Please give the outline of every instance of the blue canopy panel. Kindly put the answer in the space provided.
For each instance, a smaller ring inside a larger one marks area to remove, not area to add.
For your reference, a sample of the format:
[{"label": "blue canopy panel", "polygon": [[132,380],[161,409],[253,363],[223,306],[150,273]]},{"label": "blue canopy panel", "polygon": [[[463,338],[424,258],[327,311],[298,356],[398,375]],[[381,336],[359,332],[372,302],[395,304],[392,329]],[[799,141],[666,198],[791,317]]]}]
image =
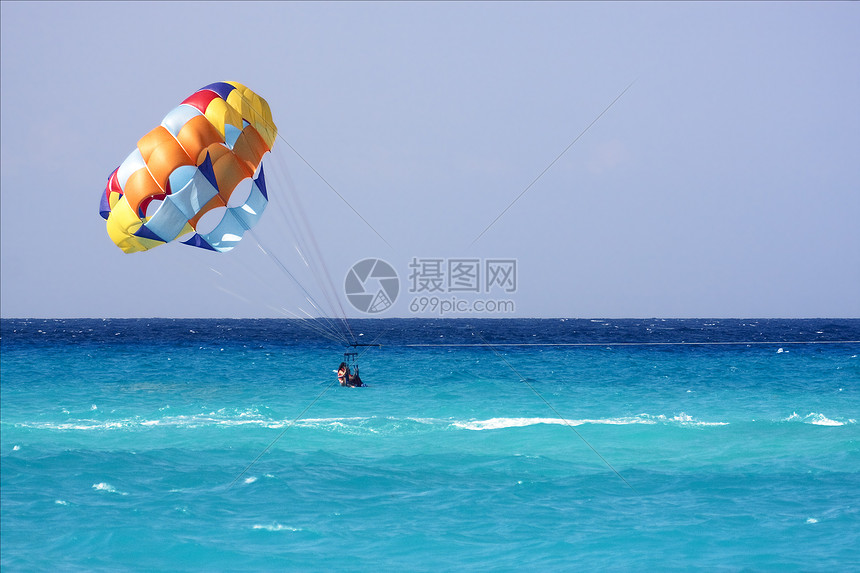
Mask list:
[{"label": "blue canopy panel", "polygon": [[216,82],[203,87],[197,91],[208,90],[212,91],[218,94],[220,98],[226,101],[229,95],[232,91],[236,89],[235,86],[225,82]]},{"label": "blue canopy panel", "polygon": [[186,244],[223,252],[233,249],[242,238],[245,231],[250,230],[259,220],[268,203],[262,166],[259,174],[252,184],[250,194],[243,205],[226,209],[224,216],[218,224],[211,232],[203,234],[195,234]]}]

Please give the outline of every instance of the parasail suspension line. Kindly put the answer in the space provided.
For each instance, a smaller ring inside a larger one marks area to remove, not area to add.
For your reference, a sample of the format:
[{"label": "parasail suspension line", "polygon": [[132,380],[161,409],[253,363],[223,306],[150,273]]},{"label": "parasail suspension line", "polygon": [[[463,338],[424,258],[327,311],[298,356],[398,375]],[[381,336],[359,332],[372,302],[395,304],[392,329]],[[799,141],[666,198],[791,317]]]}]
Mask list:
[{"label": "parasail suspension line", "polygon": [[307,166],[345,203],[383,242],[391,248],[393,248],[391,244],[356,210],[319,172],[279,133],[278,136]]},{"label": "parasail suspension line", "polygon": [[286,193],[281,193],[276,196],[280,199],[269,201],[276,205],[282,217],[289,223],[288,228],[292,230],[296,242],[294,246],[303,263],[312,273],[330,309],[337,315],[336,319],[342,326],[342,339],[355,341],[355,337],[346,318],[346,314],[340,300],[337,296],[331,275],[323,257],[312,228],[306,216],[299,196],[289,175],[289,170],[282,155],[273,155],[275,166],[285,181]]},{"label": "parasail suspension line", "polygon": [[[391,244],[353,207],[314,167],[283,137],[279,131],[276,136],[283,141],[296,155],[303,162],[314,172],[317,176],[322,181],[370,228],[383,242],[391,248],[393,248]],[[239,93],[240,97],[248,104],[252,103],[243,94]],[[254,109],[253,105],[248,105],[249,108],[252,113],[259,113]]]},{"label": "parasail suspension line", "polygon": [[322,312],[320,306],[314,298],[295,276],[289,270],[283,262],[270,250],[265,247],[256,233],[251,229],[247,229],[248,233],[254,238],[262,252],[268,256],[302,291],[305,294],[306,298],[315,309],[320,312],[320,319],[324,321],[332,332],[338,332],[338,330]]}]

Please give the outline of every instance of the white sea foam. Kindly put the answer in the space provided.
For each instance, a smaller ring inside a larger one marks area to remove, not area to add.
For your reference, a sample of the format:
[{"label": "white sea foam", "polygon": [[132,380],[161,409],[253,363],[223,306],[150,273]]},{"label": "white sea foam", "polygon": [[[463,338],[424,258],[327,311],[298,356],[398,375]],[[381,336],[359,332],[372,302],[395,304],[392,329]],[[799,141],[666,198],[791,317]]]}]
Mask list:
[{"label": "white sea foam", "polygon": [[683,412],[670,418],[662,415],[658,416],[655,418],[661,422],[672,422],[687,426],[721,426],[728,425],[728,422],[710,422],[700,421]]},{"label": "white sea foam", "polygon": [[258,478],[253,476],[245,479],[244,482],[246,484],[250,484],[255,482],[259,479]]},{"label": "white sea foam", "polygon": [[[843,426],[846,422],[843,422],[831,419],[820,413],[811,413],[805,416],[801,416],[794,412],[789,417],[783,420],[789,422],[800,422],[808,424],[823,426]],[[855,423],[855,419],[849,419],[847,422],[851,424]]]},{"label": "white sea foam", "polygon": [[[429,431],[450,429],[489,430],[534,426],[538,424],[579,426],[585,424],[609,425],[662,424],[689,426],[724,426],[727,422],[700,421],[683,412],[672,416],[643,414],[628,417],[586,419],[567,419],[544,417],[498,417],[482,420],[458,420],[423,417],[388,417],[384,416],[352,417],[308,418],[295,421],[295,427],[335,431],[378,433],[410,431]],[[129,431],[149,429],[159,427],[179,427],[191,429],[219,426],[255,426],[275,429],[294,424],[292,419],[274,420],[253,409],[246,411],[220,411],[203,414],[179,415],[153,419],[121,419],[104,421],[85,419],[72,422],[22,423],[21,427],[49,430],[72,431],[103,431],[118,430]],[[827,424],[826,419],[811,423]]]},{"label": "white sea foam", "polygon": [[558,418],[493,418],[486,420],[456,421],[451,424],[458,428],[477,431],[531,426],[540,424],[577,426],[585,424],[614,425],[626,425],[643,424],[648,425],[661,424],[679,424],[685,426],[717,426],[728,425],[728,422],[702,422],[684,413],[671,417],[663,415],[653,416],[646,414],[641,414],[636,416],[604,419],[584,419],[566,420]]},{"label": "white sea foam", "polygon": [[16,445],[13,447],[13,451],[19,451],[20,449],[20,445]]},{"label": "white sea foam", "polygon": [[845,423],[833,420],[832,420],[823,415],[818,415],[811,423],[815,425],[830,426],[841,426]]},{"label": "white sea foam", "polygon": [[48,430],[74,430],[89,431],[143,428],[160,427],[178,427],[195,428],[207,426],[230,426],[253,425],[268,427],[281,427],[289,421],[274,421],[262,417],[257,414],[241,413],[235,414],[212,413],[207,414],[167,416],[162,418],[150,419],[133,418],[102,421],[91,419],[83,419],[67,422],[20,423],[19,427]]},{"label": "white sea foam", "polygon": [[100,482],[102,483],[93,484],[92,489],[99,491],[103,491],[109,493],[114,493],[125,496],[129,494],[119,491],[113,486],[104,482]]},{"label": "white sea foam", "polygon": [[813,524],[818,523],[818,519],[814,518],[808,518],[806,521],[807,524]]},{"label": "white sea foam", "polygon": [[68,422],[64,423],[31,423],[33,424],[23,423],[19,424],[20,427],[37,429],[54,430],[81,430],[85,431],[96,430],[106,430],[123,428],[128,426],[130,422],[126,420],[122,420],[105,422],[100,422],[93,420],[80,420],[75,423]]},{"label": "white sea foam", "polygon": [[57,499],[59,500],[55,500],[55,504],[59,505],[68,506],[69,504],[69,502],[68,501]]},{"label": "white sea foam", "polygon": [[277,531],[287,531],[296,532],[302,529],[293,527],[280,524],[276,522],[271,524],[266,525],[258,524],[253,525],[253,530],[262,530],[274,532]]},{"label": "white sea foam", "polygon": [[423,418],[409,417],[406,419],[417,423],[429,425],[433,425],[438,424],[440,420],[432,418]]},{"label": "white sea foam", "polygon": [[[464,429],[477,431],[529,426],[539,424],[565,424],[564,420],[551,418],[491,418],[493,419],[462,422],[457,421],[452,424],[455,427]],[[571,422],[571,425],[579,425],[575,422]]]},{"label": "white sea foam", "polygon": [[[375,419],[375,417],[335,417],[331,418],[309,418],[300,420],[296,422],[296,426],[314,428],[318,427],[329,428],[342,428],[358,426]],[[367,429],[373,431],[372,427]],[[282,424],[290,423],[286,421]]]}]

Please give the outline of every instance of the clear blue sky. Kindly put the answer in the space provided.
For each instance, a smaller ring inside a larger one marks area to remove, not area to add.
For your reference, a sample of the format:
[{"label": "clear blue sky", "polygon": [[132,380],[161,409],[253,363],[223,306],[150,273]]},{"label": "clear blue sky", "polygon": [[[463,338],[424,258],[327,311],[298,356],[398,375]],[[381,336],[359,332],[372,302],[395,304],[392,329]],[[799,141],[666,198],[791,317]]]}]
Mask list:
[{"label": "clear blue sky", "polygon": [[[381,257],[396,267],[405,288],[411,258],[515,258],[519,266],[515,316],[620,317],[860,317],[860,3],[210,3],[2,2],[2,221],[1,313],[3,317],[281,316],[276,307],[295,311],[305,303],[285,275],[249,240],[222,258],[178,244],[126,256],[109,241],[97,205],[108,175],[163,116],[193,91],[216,80],[239,80],[269,100],[281,134],[376,230],[370,229],[280,140],[274,155],[295,185],[270,191],[298,195],[338,295],[349,266],[365,257]],[[631,82],[636,82],[476,243],[471,243]],[[259,224],[263,243],[290,252],[292,239],[274,215]],[[385,316],[411,316],[406,292]]]}]

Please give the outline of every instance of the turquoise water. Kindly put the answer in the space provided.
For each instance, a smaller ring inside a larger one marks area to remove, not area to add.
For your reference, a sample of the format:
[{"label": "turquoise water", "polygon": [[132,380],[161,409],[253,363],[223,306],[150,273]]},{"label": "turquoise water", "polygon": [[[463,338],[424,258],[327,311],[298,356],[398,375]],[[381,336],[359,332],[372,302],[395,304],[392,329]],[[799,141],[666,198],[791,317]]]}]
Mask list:
[{"label": "turquoise water", "polygon": [[[860,566],[860,343],[831,343],[860,339],[860,320],[605,320],[354,320],[353,330],[384,345],[366,350],[359,362],[366,389],[331,386],[344,349],[315,337],[293,321],[141,320],[2,320],[0,563],[4,571],[269,570],[551,571],[593,569],[850,570]],[[513,346],[509,343],[575,344],[583,346]]]}]

